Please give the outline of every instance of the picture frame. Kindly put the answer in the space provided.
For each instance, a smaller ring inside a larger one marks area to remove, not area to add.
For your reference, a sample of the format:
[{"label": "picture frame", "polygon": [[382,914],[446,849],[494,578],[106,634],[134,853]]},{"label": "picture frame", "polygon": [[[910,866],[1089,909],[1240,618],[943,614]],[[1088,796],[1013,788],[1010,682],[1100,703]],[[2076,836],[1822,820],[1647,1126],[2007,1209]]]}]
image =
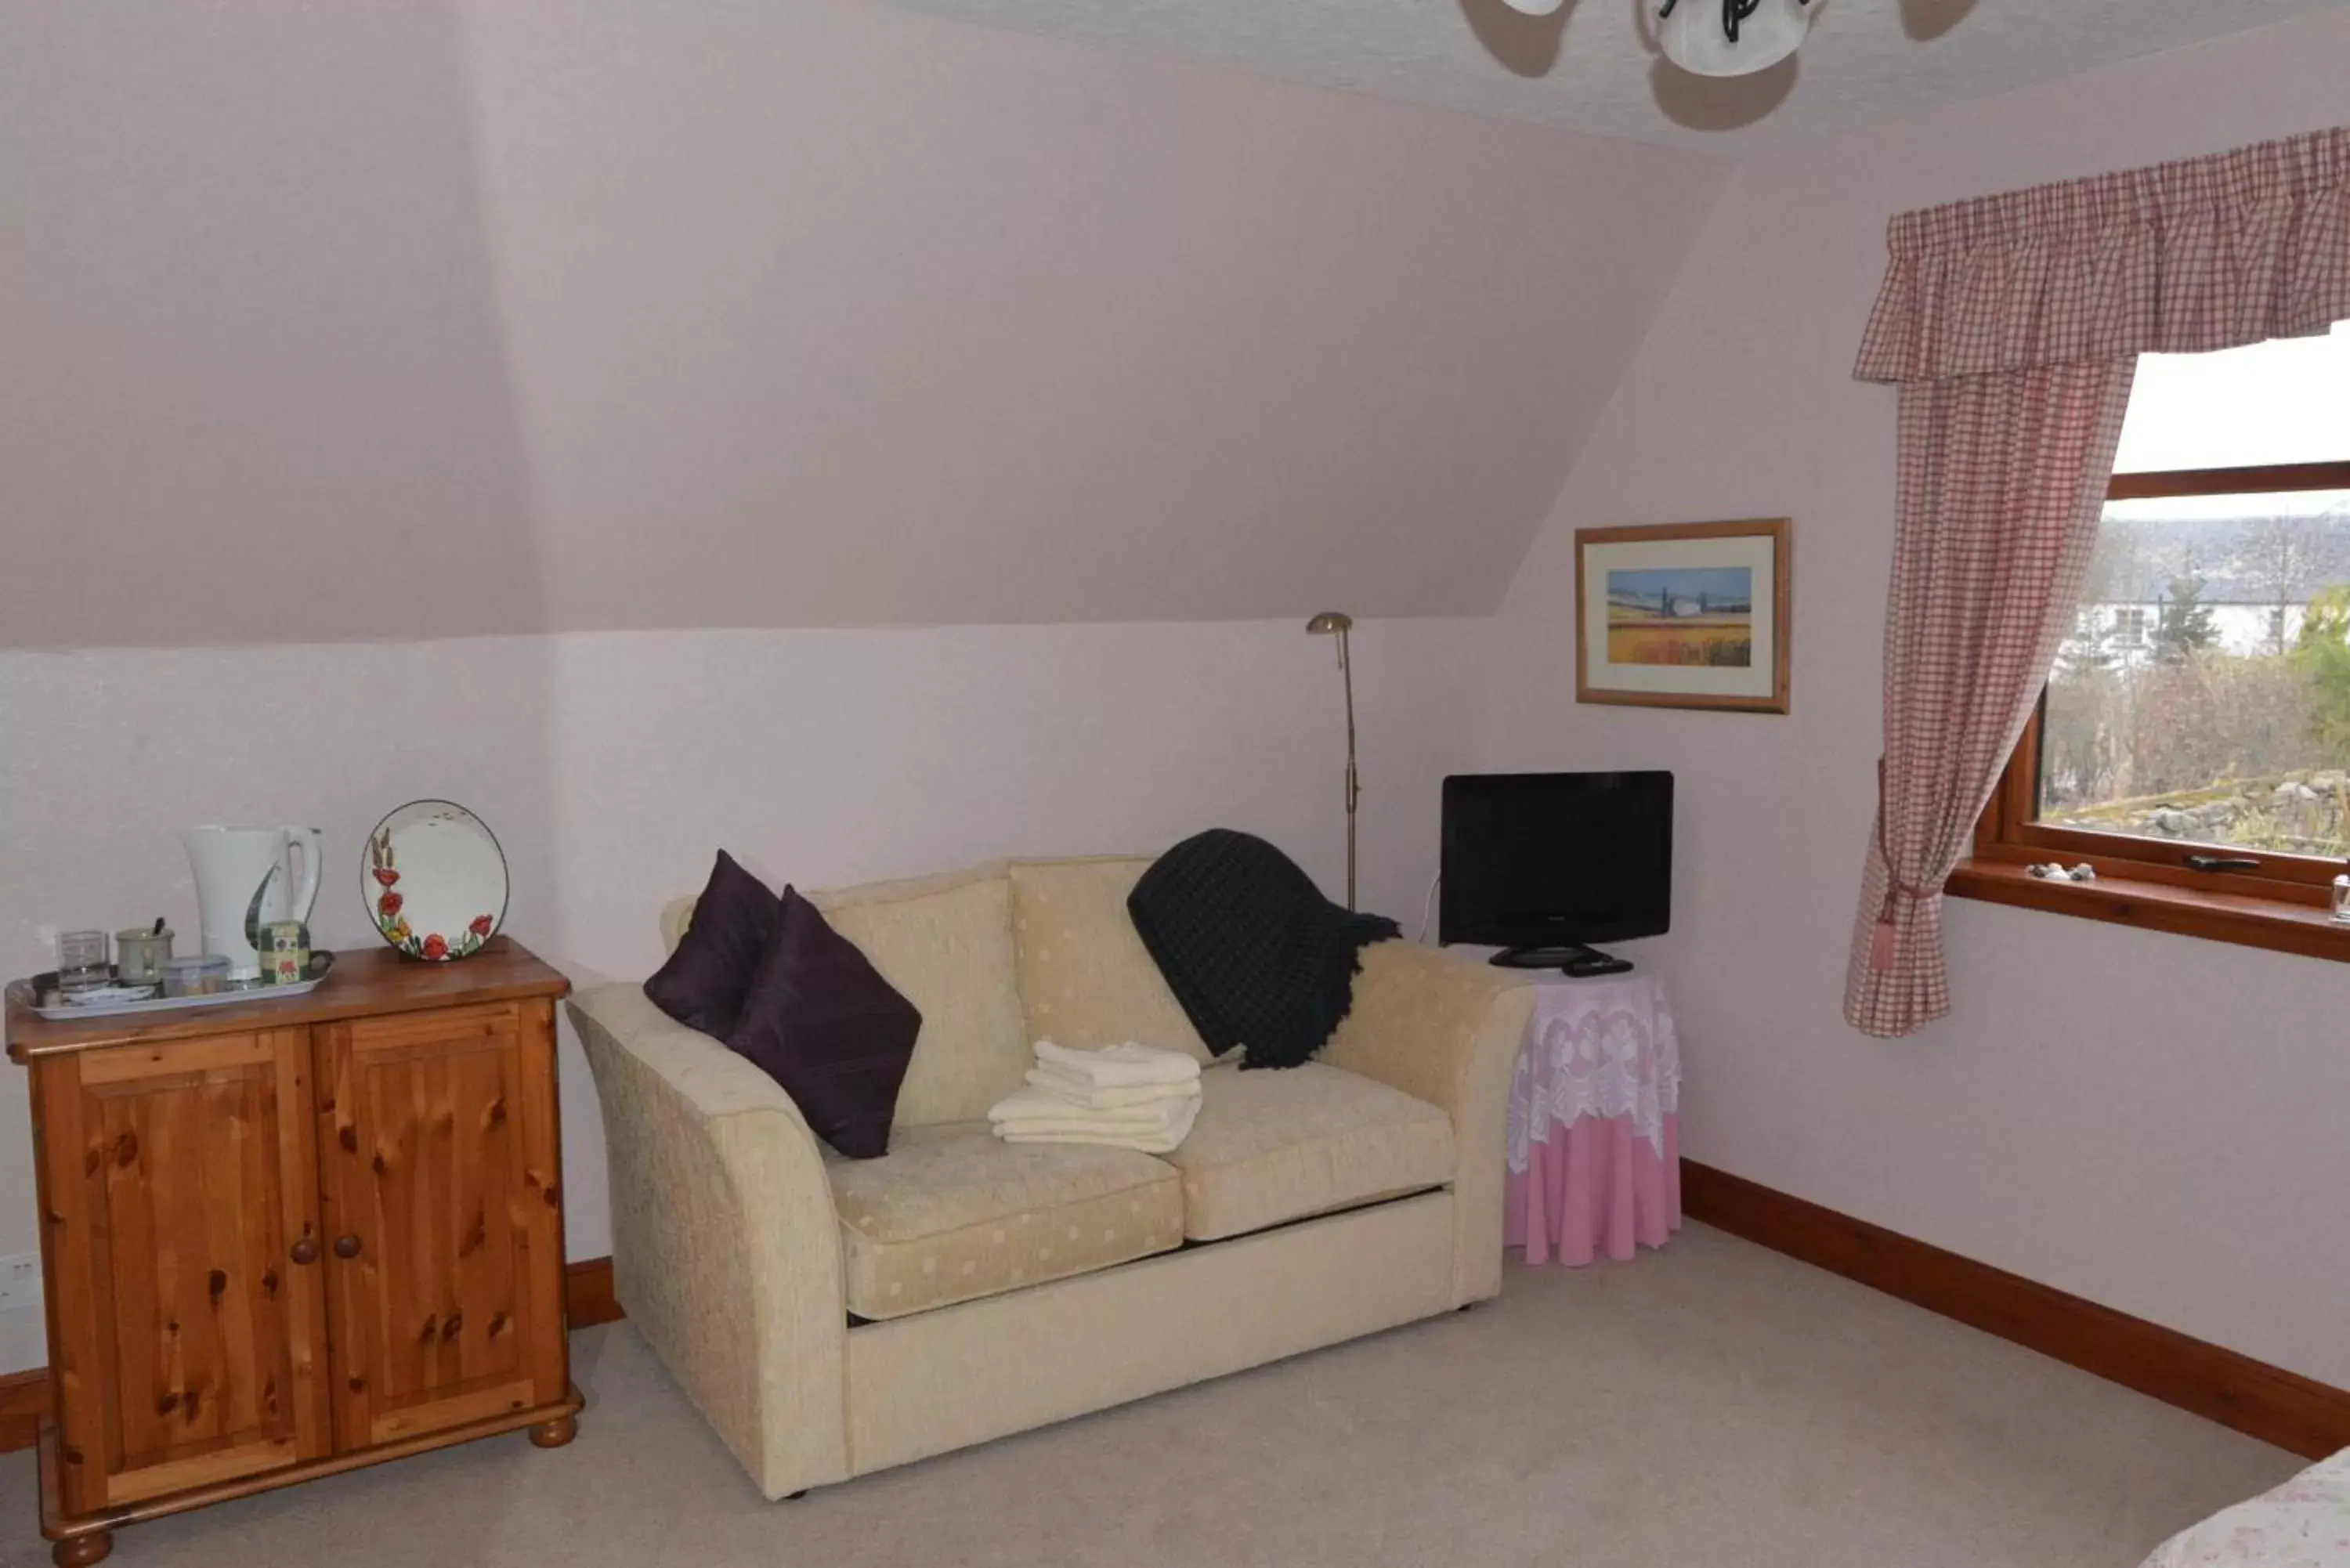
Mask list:
[{"label": "picture frame", "polygon": [[1577,702],[1786,714],[1790,711],[1793,570],[1789,518],[1577,529],[1575,535]]}]

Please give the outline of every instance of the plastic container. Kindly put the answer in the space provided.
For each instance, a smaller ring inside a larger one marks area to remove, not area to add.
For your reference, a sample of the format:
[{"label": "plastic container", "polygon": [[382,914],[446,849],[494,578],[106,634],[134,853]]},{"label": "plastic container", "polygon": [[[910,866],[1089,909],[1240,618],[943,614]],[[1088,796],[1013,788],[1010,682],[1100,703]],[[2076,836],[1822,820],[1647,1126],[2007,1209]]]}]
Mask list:
[{"label": "plastic container", "polygon": [[163,992],[166,998],[217,994],[227,990],[230,982],[231,961],[225,955],[202,954],[163,960],[161,965]]}]

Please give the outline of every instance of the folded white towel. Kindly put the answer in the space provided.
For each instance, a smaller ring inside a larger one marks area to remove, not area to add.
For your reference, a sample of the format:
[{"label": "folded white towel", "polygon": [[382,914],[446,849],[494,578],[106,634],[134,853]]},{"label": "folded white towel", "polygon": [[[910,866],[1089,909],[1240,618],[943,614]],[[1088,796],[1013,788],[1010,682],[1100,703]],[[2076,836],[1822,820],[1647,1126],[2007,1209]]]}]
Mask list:
[{"label": "folded white towel", "polygon": [[1075,1103],[1043,1088],[1026,1086],[990,1107],[989,1119],[999,1127],[1012,1125],[1025,1132],[1064,1126],[1093,1131],[1164,1130],[1196,1104],[1192,1098],[1166,1099],[1145,1105],[1098,1109]]},{"label": "folded white towel", "polygon": [[1181,1146],[1182,1135],[1104,1136],[1076,1134],[1049,1135],[1003,1135],[1001,1141],[1016,1146],[1068,1145],[1122,1148],[1152,1155],[1172,1153]]},{"label": "folded white towel", "polygon": [[1007,1143],[1020,1145],[1070,1144],[1128,1148],[1152,1154],[1170,1153],[1183,1142],[1198,1115],[1200,1100],[1191,1099],[1177,1103],[1177,1114],[1171,1124],[1160,1130],[1119,1127],[1105,1131],[1063,1122],[1043,1123],[1019,1122],[996,1124],[995,1134]]},{"label": "folded white towel", "polygon": [[1026,1083],[1074,1104],[1095,1109],[1111,1109],[1156,1104],[1170,1100],[1198,1097],[1201,1091],[1200,1079],[1194,1078],[1179,1083],[1114,1086],[1093,1086],[1084,1079],[1040,1063],[1026,1073]]},{"label": "folded white towel", "polygon": [[1096,1087],[1118,1087],[1195,1081],[1201,1072],[1198,1062],[1183,1053],[1152,1048],[1130,1042],[1095,1050],[1075,1050],[1046,1040],[1036,1042],[1035,1049],[1039,1064],[1071,1075]]}]

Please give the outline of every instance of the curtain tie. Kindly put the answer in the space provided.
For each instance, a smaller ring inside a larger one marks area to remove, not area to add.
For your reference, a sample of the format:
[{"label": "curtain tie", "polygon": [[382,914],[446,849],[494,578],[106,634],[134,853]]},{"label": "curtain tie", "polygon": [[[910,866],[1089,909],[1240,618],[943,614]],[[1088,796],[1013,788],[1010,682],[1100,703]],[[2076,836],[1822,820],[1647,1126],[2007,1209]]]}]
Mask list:
[{"label": "curtain tie", "polygon": [[1887,871],[1887,886],[1881,906],[1879,919],[1872,930],[1869,968],[1880,973],[1893,969],[1898,947],[1897,899],[1906,899],[1914,905],[1931,896],[1931,891],[1904,881],[1891,859],[1886,841],[1885,763],[1881,755],[1877,763],[1877,801],[1875,837],[1877,852]]}]

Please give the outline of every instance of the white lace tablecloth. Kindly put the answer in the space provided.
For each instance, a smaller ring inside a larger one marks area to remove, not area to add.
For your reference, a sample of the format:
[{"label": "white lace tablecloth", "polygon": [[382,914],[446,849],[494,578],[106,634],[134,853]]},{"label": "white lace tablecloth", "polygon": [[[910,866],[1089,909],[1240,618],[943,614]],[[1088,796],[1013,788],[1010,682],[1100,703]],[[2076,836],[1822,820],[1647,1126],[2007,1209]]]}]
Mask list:
[{"label": "white lace tablecloth", "polygon": [[1525,1246],[1529,1262],[1589,1262],[1602,1251],[1619,1261],[1632,1257],[1638,1244],[1660,1246],[1680,1221],[1677,1120],[1680,1079],[1679,1042],[1666,991],[1659,977],[1638,972],[1616,978],[1542,982],[1514,1072],[1508,1106],[1505,1234],[1510,1244]]}]

